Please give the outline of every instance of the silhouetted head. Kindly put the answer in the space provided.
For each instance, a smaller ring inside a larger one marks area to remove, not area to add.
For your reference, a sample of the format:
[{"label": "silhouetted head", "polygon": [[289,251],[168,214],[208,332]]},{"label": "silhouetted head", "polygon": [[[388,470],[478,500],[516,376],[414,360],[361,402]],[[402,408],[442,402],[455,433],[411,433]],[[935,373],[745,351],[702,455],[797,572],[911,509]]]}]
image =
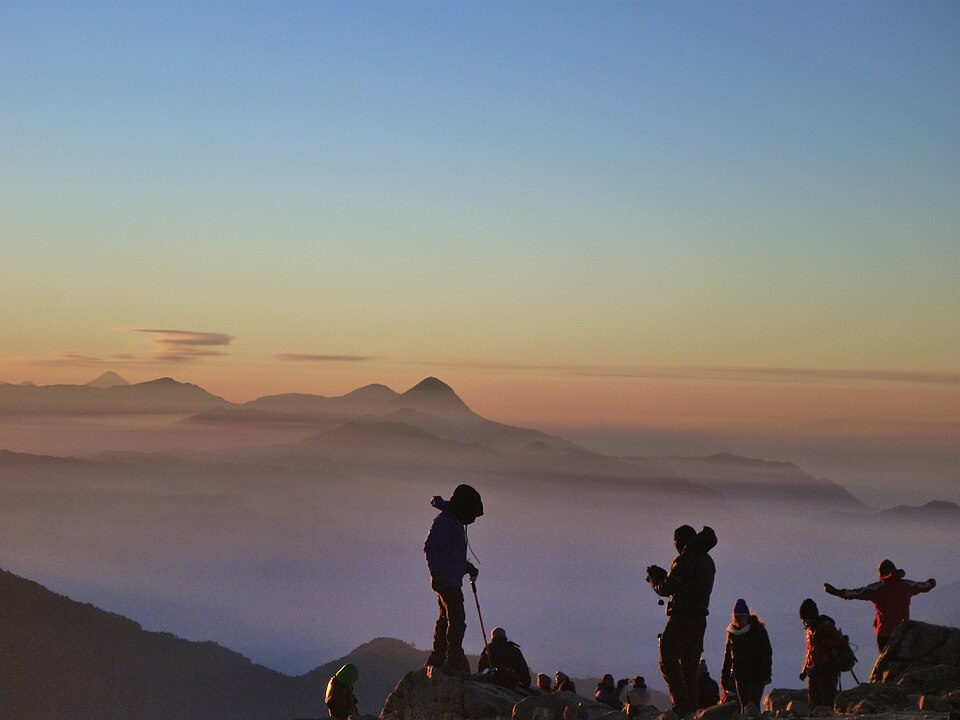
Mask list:
[{"label": "silhouetted head", "polygon": [[473,523],[476,518],[483,515],[483,506],[481,497],[478,491],[471,486],[466,484],[460,484],[454,491],[449,503],[449,509],[458,519],[462,524],[467,525]]},{"label": "silhouetted head", "polygon": [[814,600],[810,598],[806,598],[800,605],[799,613],[801,621],[806,625],[808,625],[816,621],[819,617],[819,612],[818,607]]},{"label": "silhouetted head", "polygon": [[358,679],[359,675],[356,665],[352,663],[346,663],[334,674],[338,681],[349,686],[353,686]]},{"label": "silhouetted head", "polygon": [[637,676],[633,678],[633,683],[634,687],[645,687],[645,678],[642,676]]},{"label": "silhouetted head", "polygon": [[677,551],[682,553],[687,544],[696,537],[696,532],[693,527],[686,525],[682,525],[675,530],[674,535],[674,541]]},{"label": "silhouetted head", "polygon": [[491,641],[506,641],[507,637],[506,633],[504,629],[500,627],[494,627],[490,634]]},{"label": "silhouetted head", "polygon": [[888,559],[884,559],[879,563],[878,570],[878,576],[882,578],[883,577],[891,574],[897,570],[896,566],[892,561]]},{"label": "silhouetted head", "polygon": [[538,673],[536,677],[536,685],[538,689],[545,690],[552,690],[550,677],[543,673]]},{"label": "silhouetted head", "polygon": [[607,687],[615,687],[615,681],[612,674],[606,674],[600,679],[600,684]]}]

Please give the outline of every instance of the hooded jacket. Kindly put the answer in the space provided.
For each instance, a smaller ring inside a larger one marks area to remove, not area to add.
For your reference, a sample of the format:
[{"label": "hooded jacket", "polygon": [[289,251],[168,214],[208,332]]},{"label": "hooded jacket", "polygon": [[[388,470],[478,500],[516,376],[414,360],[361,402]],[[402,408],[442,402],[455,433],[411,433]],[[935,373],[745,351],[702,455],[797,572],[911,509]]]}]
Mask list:
[{"label": "hooded jacket", "polygon": [[770,682],[772,671],[772,648],[766,628],[756,615],[750,615],[747,624],[742,627],[728,626],[724,656],[721,674],[721,685],[728,690],[734,690],[733,679],[737,677],[760,680],[765,684]]},{"label": "hooded jacket", "polygon": [[481,653],[478,663],[478,672],[482,672],[487,669],[509,673],[516,686],[527,688],[530,687],[531,681],[529,668],[519,646],[514,642],[505,639],[492,639]]},{"label": "hooded jacket", "polygon": [[654,580],[651,584],[656,594],[670,598],[666,607],[666,615],[687,616],[705,616],[709,614],[709,602],[715,578],[715,563],[708,553],[717,545],[717,538],[713,529],[705,526],[696,536],[680,549],[680,553],[674,561],[668,574],[661,580]]},{"label": "hooded jacket", "polygon": [[431,578],[435,578],[441,585],[448,587],[462,587],[463,577],[468,572],[466,526],[483,514],[483,506],[479,493],[469,485],[460,485],[455,490],[449,502],[436,495],[430,503],[441,511],[434,519],[424,545],[424,551]]},{"label": "hooded jacket", "polygon": [[844,599],[868,600],[874,603],[876,610],[874,624],[878,637],[890,637],[899,625],[910,618],[910,603],[913,596],[921,593],[928,592],[935,587],[936,581],[932,579],[922,582],[905,579],[905,570],[896,569],[882,576],[878,582],[860,588],[850,589],[827,588],[828,593]]}]

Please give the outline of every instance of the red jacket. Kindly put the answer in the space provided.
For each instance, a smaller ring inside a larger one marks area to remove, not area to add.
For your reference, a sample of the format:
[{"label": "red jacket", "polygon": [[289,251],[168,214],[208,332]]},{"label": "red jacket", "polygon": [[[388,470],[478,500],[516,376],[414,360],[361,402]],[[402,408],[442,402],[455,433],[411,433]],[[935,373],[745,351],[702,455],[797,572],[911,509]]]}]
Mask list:
[{"label": "red jacket", "polygon": [[829,616],[821,615],[814,627],[808,627],[806,631],[806,643],[807,651],[804,669],[808,671],[814,668],[826,668],[833,659],[836,651],[843,643],[843,636],[835,626],[834,622]]},{"label": "red jacket", "polygon": [[937,583],[933,578],[923,582],[904,579],[905,571],[898,569],[883,577],[877,582],[861,588],[849,589],[840,589],[828,587],[827,592],[843,599],[867,600],[873,602],[876,609],[876,615],[874,624],[878,637],[890,637],[899,625],[910,618],[910,605],[912,596],[932,590]]}]

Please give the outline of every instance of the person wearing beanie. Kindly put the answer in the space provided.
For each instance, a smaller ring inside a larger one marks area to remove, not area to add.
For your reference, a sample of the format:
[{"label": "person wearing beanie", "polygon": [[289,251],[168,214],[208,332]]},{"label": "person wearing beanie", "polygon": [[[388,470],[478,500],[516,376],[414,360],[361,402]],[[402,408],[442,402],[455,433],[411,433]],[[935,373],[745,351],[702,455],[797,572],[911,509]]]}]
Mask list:
[{"label": "person wearing beanie", "polygon": [[762,699],[764,688],[772,679],[772,648],[766,627],[757,615],[751,613],[745,600],[739,598],[734,606],[731,624],[728,627],[721,676],[721,685],[728,694],[736,694],[740,704],[741,714],[747,714],[747,707],[752,703],[759,713],[762,706]]},{"label": "person wearing beanie", "polygon": [[811,708],[821,706],[832,707],[837,693],[840,673],[834,657],[843,644],[843,637],[830,617],[820,614],[816,603],[808,597],[800,606],[800,618],[806,630],[806,656],[803,669],[800,674],[800,680],[808,679],[808,701]]},{"label": "person wearing beanie", "polygon": [[549,676],[543,673],[538,673],[536,677],[536,689],[543,694],[551,693],[553,690]]},{"label": "person wearing beanie", "polygon": [[669,691],[674,711],[681,717],[697,710],[699,664],[703,650],[703,639],[716,570],[714,562],[708,553],[717,545],[717,536],[711,527],[704,527],[698,534],[690,525],[682,525],[674,531],[674,544],[678,553],[669,572],[654,564],[647,568],[647,581],[658,595],[669,598],[666,607],[668,620],[660,640],[660,668]]},{"label": "person wearing beanie", "polygon": [[882,652],[893,633],[900,624],[910,618],[910,608],[912,596],[928,592],[936,586],[936,581],[933,577],[925,581],[905,580],[905,571],[898,569],[890,559],[885,559],[878,565],[878,581],[860,588],[848,589],[839,589],[828,583],[824,583],[824,590],[829,594],[848,600],[863,600],[873,602],[876,612],[874,621],[878,650]]},{"label": "person wearing beanie", "polygon": [[430,575],[431,587],[436,592],[439,608],[439,615],[434,632],[433,647],[426,664],[454,674],[465,675],[470,673],[470,667],[462,646],[466,625],[463,589],[463,576],[469,574],[473,580],[478,576],[478,569],[467,560],[467,540],[466,527],[483,514],[483,506],[480,494],[472,486],[463,484],[456,488],[448,502],[435,495],[430,504],[441,511],[434,519],[424,545],[424,551]]},{"label": "person wearing beanie", "polygon": [[352,663],[346,663],[328,681],[325,696],[325,701],[328,711],[329,717],[339,720],[347,720],[352,716],[358,715],[357,700],[353,691],[353,687],[357,680],[359,675],[357,667]]},{"label": "person wearing beanie", "polygon": [[521,688],[529,688],[531,683],[530,671],[518,644],[508,640],[505,630],[496,626],[491,632],[490,641],[481,653],[478,663],[478,672],[489,671],[490,677],[494,682],[510,689]]},{"label": "person wearing beanie", "polygon": [[557,671],[555,675],[554,692],[565,692],[576,693],[575,683],[562,671]]}]

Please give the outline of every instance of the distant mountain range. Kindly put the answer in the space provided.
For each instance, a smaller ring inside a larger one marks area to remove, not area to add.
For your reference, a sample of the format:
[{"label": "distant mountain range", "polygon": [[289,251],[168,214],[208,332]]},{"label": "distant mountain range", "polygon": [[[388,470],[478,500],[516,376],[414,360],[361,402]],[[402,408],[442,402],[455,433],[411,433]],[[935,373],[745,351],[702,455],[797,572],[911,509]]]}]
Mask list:
[{"label": "distant mountain range", "polygon": [[334,398],[301,393],[267,396],[242,404],[231,403],[196,386],[166,378],[131,385],[114,373],[105,373],[85,385],[20,386],[0,385],[0,416],[169,415],[179,426],[223,430],[241,428],[250,435],[265,429],[285,428],[303,431],[302,439],[278,445],[248,443],[243,447],[212,454],[218,461],[278,465],[301,469],[323,465],[327,470],[387,465],[393,472],[437,472],[457,470],[489,476],[523,478],[527,482],[597,481],[705,499],[730,497],[785,502],[827,502],[853,511],[863,505],[837,483],[813,478],[794,465],[725,455],[698,458],[666,457],[658,458],[610,457],[587,451],[563,439],[535,430],[510,426],[485,419],[472,411],[450,386],[431,376],[401,394],[375,383]]},{"label": "distant mountain range", "polygon": [[103,374],[86,385],[50,385],[44,386],[0,384],[0,416],[66,416],[105,415],[170,415],[199,413],[209,409],[230,405],[224,398],[213,395],[195,385],[179,382],[167,377],[141,383],[127,384],[118,374]]},{"label": "distant mountain range", "polygon": [[298,677],[290,677],[251,662],[245,657],[211,642],[190,642],[166,633],[145,631],[134,621],[67,598],[36,583],[0,569],[0,706],[4,717],[28,720],[67,718],[74,720],[222,720],[229,717],[256,720],[290,720],[295,717],[325,717],[323,695],[328,678],[347,660],[361,668],[357,691],[361,712],[377,715],[387,695],[406,672],[422,667],[428,653],[399,640],[380,638],[362,645],[349,654]]}]

